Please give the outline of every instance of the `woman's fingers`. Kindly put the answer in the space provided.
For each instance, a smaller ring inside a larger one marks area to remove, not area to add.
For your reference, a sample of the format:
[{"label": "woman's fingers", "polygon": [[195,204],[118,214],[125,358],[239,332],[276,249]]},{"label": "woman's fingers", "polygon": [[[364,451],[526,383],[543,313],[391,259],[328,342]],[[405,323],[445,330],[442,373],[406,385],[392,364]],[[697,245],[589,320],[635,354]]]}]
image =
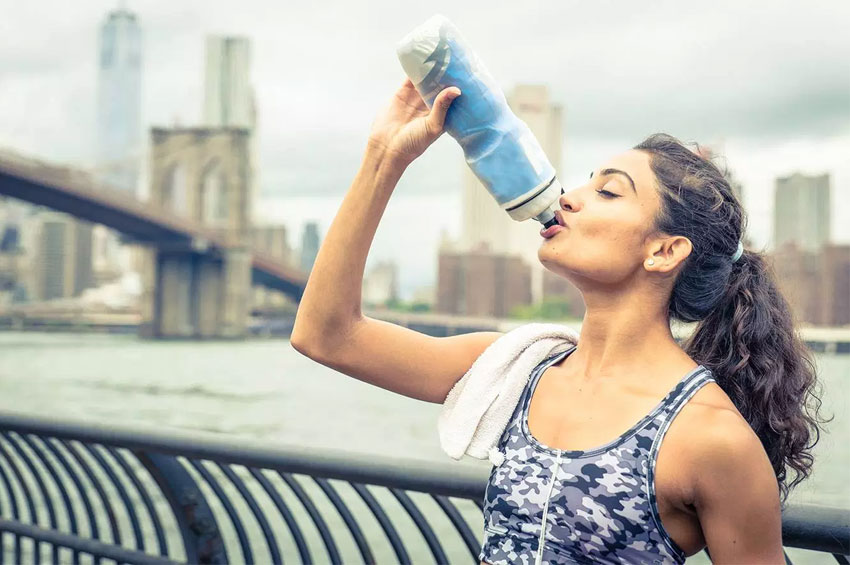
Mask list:
[{"label": "woman's fingers", "polygon": [[396,97],[403,103],[415,111],[425,110],[427,112],[428,108],[415,88],[409,78],[407,78],[402,86],[396,94]]},{"label": "woman's fingers", "polygon": [[431,135],[438,135],[443,131],[446,115],[454,99],[461,95],[460,89],[456,87],[449,87],[440,92],[436,98],[433,106],[426,120],[427,127]]}]

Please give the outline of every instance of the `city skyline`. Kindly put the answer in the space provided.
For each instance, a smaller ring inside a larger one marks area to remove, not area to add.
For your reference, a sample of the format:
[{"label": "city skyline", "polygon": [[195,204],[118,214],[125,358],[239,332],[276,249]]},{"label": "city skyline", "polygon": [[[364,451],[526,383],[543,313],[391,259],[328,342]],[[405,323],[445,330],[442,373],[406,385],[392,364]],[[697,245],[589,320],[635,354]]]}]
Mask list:
[{"label": "city skyline", "polygon": [[[268,4],[257,2],[240,11],[190,1],[176,6],[154,1],[126,6],[138,15],[145,34],[144,126],[171,124],[174,118],[187,125],[202,122],[204,38],[211,34],[245,35],[252,41],[259,126],[259,166],[264,210],[287,209],[277,203],[290,195],[316,195],[315,214],[311,218],[263,217],[263,221],[285,220],[291,234],[300,234],[303,222],[315,220],[324,234],[357,168],[371,121],[404,76],[395,58],[394,42],[434,12],[443,12],[460,27],[506,92],[519,84],[548,84],[554,102],[564,106],[563,170],[559,174],[567,188],[585,180],[588,171],[657,128],[724,148],[728,163],[743,185],[754,245],[763,246],[770,240],[774,178],[797,172],[832,175],[834,241],[850,241],[850,208],[845,203],[850,179],[844,157],[850,144],[850,90],[838,71],[850,44],[844,34],[830,32],[848,8],[837,3],[815,3],[800,11],[735,6],[723,11],[700,6],[685,14],[667,2],[633,13],[624,6],[620,20],[606,23],[605,43],[591,42],[600,25],[596,7],[519,9],[506,4],[481,20],[474,5],[455,8],[439,2],[425,9],[392,7],[376,1],[366,5],[383,13],[376,21],[345,5],[329,11],[300,7],[274,13]],[[15,33],[29,33],[11,44],[0,94],[0,144],[41,157],[87,165],[94,157],[86,154],[85,132],[73,126],[94,112],[93,50],[87,41],[115,2],[94,2],[70,13],[58,2],[53,13],[64,22],[48,41],[31,33],[39,13],[23,5],[11,15]],[[430,198],[432,203],[416,215],[430,239],[389,229],[393,241],[377,241],[369,260],[399,259],[403,289],[427,272],[432,283],[439,229],[447,227],[454,236],[460,231],[458,204],[464,164],[458,144],[445,135],[409,168],[393,199]],[[48,45],[64,37],[77,39],[56,59]],[[517,49],[501,39],[509,33],[528,49]],[[20,112],[25,101],[45,110],[37,113]],[[410,224],[385,216],[382,225]],[[399,203],[398,209],[416,209],[412,200]],[[673,39],[682,40],[674,51],[666,48]],[[688,57],[697,58],[699,65],[685,66]],[[404,254],[416,246],[415,261]],[[652,36],[663,25],[665,38]],[[431,256],[425,268],[416,265]],[[744,63],[754,57],[759,65]]]}]

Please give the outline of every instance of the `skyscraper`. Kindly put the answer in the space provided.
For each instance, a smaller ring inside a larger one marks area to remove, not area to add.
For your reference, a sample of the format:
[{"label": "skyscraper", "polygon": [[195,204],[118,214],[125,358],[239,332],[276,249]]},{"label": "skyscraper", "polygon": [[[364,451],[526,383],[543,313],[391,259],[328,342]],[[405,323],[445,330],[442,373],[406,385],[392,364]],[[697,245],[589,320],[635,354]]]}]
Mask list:
[{"label": "skyscraper", "polygon": [[23,204],[6,197],[0,197],[0,304],[10,301],[23,301],[26,297],[26,291],[24,277],[25,252],[23,248],[22,227],[22,213],[24,209]]},{"label": "skyscraper", "polygon": [[806,251],[817,251],[830,240],[831,227],[830,210],[830,174],[811,176],[795,173],[789,176],[776,179],[773,246],[777,250],[787,243],[793,243],[800,249]]},{"label": "skyscraper", "polygon": [[[142,160],[141,101],[141,77],[142,51],[140,27],[135,14],[126,9],[122,2],[117,10],[110,11],[99,30],[96,123],[96,177],[107,187],[124,191],[132,197],[138,196],[139,173]],[[118,277],[128,261],[129,250],[121,246],[118,234],[102,226],[80,226],[74,229],[81,238],[92,238],[95,233],[98,241],[93,259],[97,267],[97,278],[101,283]]]},{"label": "skyscraper", "polygon": [[436,311],[449,314],[486,317],[507,317],[515,307],[528,305],[531,299],[530,290],[530,282],[531,270],[526,261],[518,256],[492,253],[485,241],[476,248],[458,253],[446,246],[440,248],[438,259],[438,285]]},{"label": "skyscraper", "polygon": [[770,255],[781,292],[786,298],[797,321],[810,324],[828,326],[839,326],[850,324],[850,245],[834,244],[825,244],[817,251],[805,250],[800,248],[792,242],[787,242]]},{"label": "skyscraper", "polygon": [[231,126],[252,129],[255,125],[255,117],[252,88],[250,82],[250,44],[248,38],[223,36],[208,36],[206,40],[205,82],[204,89],[204,125],[211,127],[222,127]]},{"label": "skyscraper", "polygon": [[318,229],[318,224],[315,222],[309,222],[305,224],[301,240],[300,269],[306,273],[310,272],[317,256],[320,245],[320,239]]},{"label": "skyscraper", "polygon": [[58,212],[49,212],[42,215],[35,262],[35,298],[45,300],[77,296],[84,290],[93,285],[92,260],[92,226],[88,223]]},{"label": "skyscraper", "polygon": [[108,14],[100,29],[99,42],[97,116],[97,169],[101,180],[112,187],[129,191],[135,195],[141,157],[141,31],[135,14],[122,7]]},{"label": "skyscraper", "polygon": [[250,81],[251,51],[250,42],[247,38],[239,37],[210,35],[206,40],[204,95],[203,117],[205,127],[238,127],[250,130],[251,134],[249,163],[250,162],[252,184],[249,188],[249,218],[253,218],[258,183],[256,119],[256,110],[253,91]]},{"label": "skyscraper", "polygon": [[[493,253],[519,255],[531,268],[531,293],[533,302],[539,302],[543,295],[543,267],[537,259],[537,250],[541,241],[539,233],[541,226],[535,219],[519,222],[513,220],[502,210],[476,177],[468,166],[464,166],[463,197],[463,230],[461,238],[461,247],[469,250],[477,248],[481,243],[486,243]],[[511,110],[528,125],[558,174],[562,177],[561,160],[563,128],[562,121],[563,106],[551,102],[548,87],[544,85],[519,84],[507,97]]]}]

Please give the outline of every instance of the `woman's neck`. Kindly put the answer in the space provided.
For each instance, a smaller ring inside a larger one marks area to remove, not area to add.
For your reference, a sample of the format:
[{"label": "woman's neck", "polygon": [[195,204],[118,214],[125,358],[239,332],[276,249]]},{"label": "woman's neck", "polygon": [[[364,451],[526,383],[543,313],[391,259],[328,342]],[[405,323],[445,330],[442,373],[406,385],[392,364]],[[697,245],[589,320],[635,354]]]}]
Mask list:
[{"label": "woman's neck", "polygon": [[584,293],[586,310],[576,351],[570,355],[573,366],[581,370],[586,379],[601,378],[621,374],[623,370],[650,365],[659,367],[683,361],[687,356],[675,340],[669,324],[666,305],[647,297],[656,293],[615,293]]}]

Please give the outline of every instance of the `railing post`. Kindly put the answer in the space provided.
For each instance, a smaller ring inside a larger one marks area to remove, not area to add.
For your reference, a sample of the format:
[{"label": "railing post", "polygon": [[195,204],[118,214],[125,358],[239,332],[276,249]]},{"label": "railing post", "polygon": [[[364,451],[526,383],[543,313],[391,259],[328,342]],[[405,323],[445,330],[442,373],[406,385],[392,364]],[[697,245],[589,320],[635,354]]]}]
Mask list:
[{"label": "railing post", "polygon": [[184,543],[187,563],[223,564],[229,562],[226,551],[217,522],[206,500],[197,483],[175,457],[136,450],[132,450],[138,459],[152,475],[166,497],[174,513]]}]

